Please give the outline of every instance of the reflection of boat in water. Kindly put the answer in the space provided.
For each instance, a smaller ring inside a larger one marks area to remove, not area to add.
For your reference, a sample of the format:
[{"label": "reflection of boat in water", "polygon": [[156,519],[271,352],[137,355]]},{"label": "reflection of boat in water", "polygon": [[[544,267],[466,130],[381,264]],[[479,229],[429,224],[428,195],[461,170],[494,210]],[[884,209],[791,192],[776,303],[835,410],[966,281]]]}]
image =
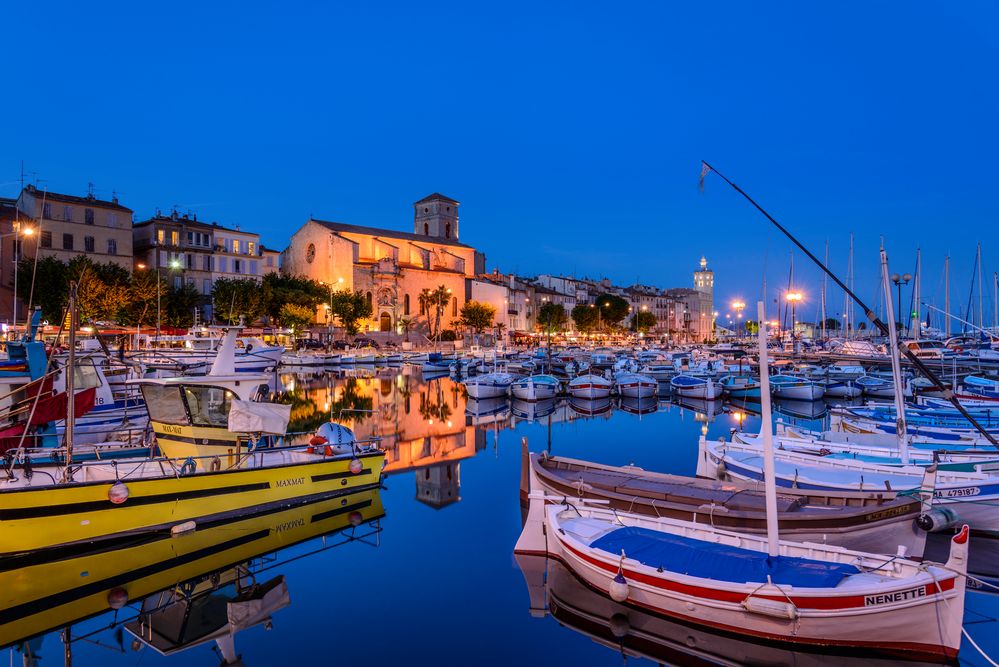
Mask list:
[{"label": "reflection of boat in water", "polygon": [[574,397],[569,399],[569,407],[577,414],[586,417],[590,417],[609,413],[611,408],[611,399],[608,397],[588,400]]},{"label": "reflection of boat in water", "polygon": [[691,410],[700,415],[704,415],[710,419],[722,413],[724,408],[724,403],[720,401],[697,399],[693,399],[674,396],[672,399],[672,403],[683,409]]},{"label": "reflection of boat in water", "polygon": [[509,400],[505,397],[497,397],[495,398],[483,398],[479,399],[469,398],[465,406],[465,414],[473,418],[472,423],[476,425],[490,424],[507,419],[510,413],[510,409]]},{"label": "reflection of boat in water", "polygon": [[775,411],[788,416],[809,419],[817,419],[825,415],[827,411],[827,404],[820,400],[806,400],[786,399],[776,398],[773,403]]},{"label": "reflection of boat in water", "polygon": [[257,512],[177,536],[158,534],[134,537],[113,549],[101,549],[73,557],[40,562],[32,555],[4,559],[0,581],[0,646],[6,646],[122,606],[127,602],[136,602],[158,592],[179,587],[192,592],[204,589],[205,582],[224,581],[226,571],[255,557],[294,545],[313,538],[338,532],[338,539],[324,541],[324,545],[332,546],[354,541],[369,541],[381,532],[380,523],[369,524],[384,515],[378,488],[313,501],[308,504],[278,511]]},{"label": "reflection of boat in water", "polygon": [[[995,596],[999,595],[999,538],[990,533],[979,533],[973,532],[968,561],[968,575],[967,586],[968,590]],[[952,532],[931,533],[927,538],[925,558],[942,562],[946,557]]]},{"label": "reflection of boat in water", "polygon": [[658,410],[659,404],[657,398],[645,398],[621,397],[618,404],[620,409],[631,414],[644,415],[654,413]]},{"label": "reflection of boat in water", "polygon": [[557,405],[557,399],[553,398],[543,400],[531,401],[516,399],[512,400],[511,407],[514,416],[519,419],[533,422],[539,419],[549,416],[555,412]]},{"label": "reflection of boat in water", "polygon": [[792,650],[769,644],[765,640],[756,641],[710,630],[653,614],[635,606],[617,603],[586,585],[561,563],[544,557],[518,554],[515,559],[524,576],[530,596],[530,612],[533,617],[542,618],[550,615],[561,625],[582,634],[626,658],[644,658],[660,664],[679,665],[793,665],[797,667],[917,667],[925,663],[903,660],[879,659],[863,654],[860,648],[855,656],[844,652]]}]

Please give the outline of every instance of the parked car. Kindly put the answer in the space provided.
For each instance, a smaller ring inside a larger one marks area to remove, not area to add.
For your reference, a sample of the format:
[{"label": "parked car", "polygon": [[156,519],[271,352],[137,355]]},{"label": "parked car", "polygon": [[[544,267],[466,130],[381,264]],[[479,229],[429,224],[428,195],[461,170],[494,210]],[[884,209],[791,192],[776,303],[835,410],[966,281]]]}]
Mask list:
[{"label": "parked car", "polygon": [[314,339],[301,339],[296,342],[296,349],[300,350],[317,349],[322,349],[325,347],[321,341]]},{"label": "parked car", "polygon": [[371,347],[377,349],[381,346],[374,340],[370,338],[364,337],[359,337],[355,339],[353,345],[356,347]]}]

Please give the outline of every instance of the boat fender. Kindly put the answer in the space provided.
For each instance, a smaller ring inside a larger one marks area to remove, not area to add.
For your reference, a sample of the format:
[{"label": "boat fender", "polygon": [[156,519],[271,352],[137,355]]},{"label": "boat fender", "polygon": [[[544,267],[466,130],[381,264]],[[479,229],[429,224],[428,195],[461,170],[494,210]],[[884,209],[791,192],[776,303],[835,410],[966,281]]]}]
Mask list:
[{"label": "boat fender", "polygon": [[182,476],[186,476],[191,475],[195,473],[197,469],[197,463],[192,457],[188,457],[180,468],[179,473]]},{"label": "boat fender", "polygon": [[210,464],[210,470],[217,473],[221,468],[221,462],[220,457],[216,456],[211,459]]},{"label": "boat fender", "polygon": [[954,527],[960,522],[960,518],[954,510],[946,507],[936,507],[920,515],[916,521],[918,527],[927,532],[940,532]]},{"label": "boat fender", "polygon": [[356,527],[363,523],[363,518],[362,514],[358,511],[353,511],[349,513],[348,518],[349,523],[353,526]]},{"label": "boat fender", "polygon": [[620,603],[626,601],[629,595],[629,586],[627,581],[623,574],[623,561],[625,558],[625,553],[622,549],[618,570],[615,576],[612,580],[609,587],[609,594],[612,600]]},{"label": "boat fender", "polygon": [[192,520],[172,526],[170,531],[172,535],[176,536],[182,534],[195,530],[197,526],[195,521]]},{"label": "boat fender", "polygon": [[108,498],[112,504],[118,505],[123,503],[129,498],[129,489],[125,483],[119,480],[114,483],[108,491]]},{"label": "boat fender", "polygon": [[107,600],[109,607],[113,610],[121,610],[128,602],[128,593],[124,588],[116,587],[108,591]]},{"label": "boat fender", "polygon": [[613,636],[618,639],[622,639],[629,635],[630,629],[630,624],[626,614],[622,613],[614,613],[609,620],[609,628]]},{"label": "boat fender", "polygon": [[791,620],[797,620],[798,616],[798,611],[795,605],[790,602],[769,599],[751,596],[748,596],[743,600],[742,605],[748,612],[779,618]]},{"label": "boat fender", "polygon": [[356,475],[362,472],[363,468],[363,464],[361,460],[357,458],[352,458],[349,464],[349,469],[350,473]]}]

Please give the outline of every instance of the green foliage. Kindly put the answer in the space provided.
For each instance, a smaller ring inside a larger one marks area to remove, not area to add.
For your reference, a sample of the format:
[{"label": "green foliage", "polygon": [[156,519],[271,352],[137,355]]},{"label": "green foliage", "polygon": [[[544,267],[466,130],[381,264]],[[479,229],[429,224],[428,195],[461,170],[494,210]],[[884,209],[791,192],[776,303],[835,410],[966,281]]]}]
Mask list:
[{"label": "green foliage", "polygon": [[564,329],[567,319],[567,315],[563,305],[550,302],[545,302],[541,307],[538,312],[537,322],[542,331],[549,333],[555,332]]},{"label": "green foliage", "polygon": [[589,332],[593,331],[597,328],[599,320],[599,315],[595,306],[588,304],[579,304],[572,309],[571,316],[577,329],[582,332]]},{"label": "green foliage", "polygon": [[298,276],[289,276],[275,273],[265,275],[260,286],[263,297],[263,313],[273,321],[277,321],[286,326],[291,326],[282,317],[281,313],[284,306],[289,304],[309,309],[312,313],[309,318],[310,322],[314,316],[316,308],[321,304],[327,302],[329,295],[328,289],[316,281]]},{"label": "green foliage", "polygon": [[405,335],[406,342],[409,342],[409,333],[415,321],[411,318],[406,316],[398,318],[397,322],[398,326],[402,328]]},{"label": "green foliage", "polygon": [[427,319],[430,338],[439,337],[441,328],[441,317],[445,309],[450,302],[452,297],[451,290],[442,284],[433,290],[427,289],[422,290],[418,297],[421,310],[425,315]]},{"label": "green foliage", "polygon": [[155,324],[156,318],[157,298],[160,297],[162,306],[169,292],[165,279],[154,271],[140,270],[134,273],[130,282],[128,302],[121,309],[119,313],[119,322],[128,326],[149,326]]},{"label": "green foliage", "polygon": [[213,311],[216,320],[232,324],[237,324],[242,316],[247,324],[257,320],[264,312],[264,292],[257,281],[250,279],[235,279],[221,278],[216,280],[212,290]]},{"label": "green foliage", "polygon": [[839,330],[841,327],[841,323],[839,319],[832,317],[828,317],[825,321],[825,325],[827,330]]},{"label": "green foliage", "polygon": [[651,329],[655,327],[657,323],[657,319],[654,314],[646,311],[640,311],[642,312],[635,313],[631,319],[631,326],[633,330],[648,333]]},{"label": "green foliage", "polygon": [[460,323],[478,333],[492,327],[496,311],[495,307],[490,304],[472,300],[466,302],[462,307],[460,311]]},{"label": "green foliage", "polygon": [[[68,298],[69,270],[67,264],[51,256],[38,259],[36,270],[34,260],[25,258],[20,261],[17,266],[18,294],[24,304],[41,306],[43,318],[53,323],[61,321]],[[34,289],[32,289],[32,280],[34,274]]]},{"label": "green foliage", "polygon": [[350,335],[356,335],[358,331],[358,322],[362,319],[371,317],[372,308],[362,291],[341,290],[332,292],[331,305],[331,314],[339,319],[341,324]]},{"label": "green foliage", "polygon": [[451,342],[456,341],[458,337],[456,332],[452,329],[445,329],[440,332],[439,337],[439,341]]},{"label": "green foliage", "polygon": [[595,302],[600,313],[604,326],[615,326],[620,322],[628,315],[629,305],[627,300],[619,296],[611,294],[602,294],[597,297]]},{"label": "green foliage", "polygon": [[315,312],[313,307],[306,306],[293,303],[285,303],[279,310],[278,318],[282,325],[295,331],[303,328],[313,321]]},{"label": "green foliage", "polygon": [[178,287],[170,288],[164,297],[161,307],[163,323],[173,327],[191,327],[194,322],[194,311],[202,302],[202,296],[194,286],[185,283]]},{"label": "green foliage", "polygon": [[756,335],[759,331],[759,326],[757,321],[751,320],[747,320],[745,323],[745,327],[746,331],[750,333]]}]

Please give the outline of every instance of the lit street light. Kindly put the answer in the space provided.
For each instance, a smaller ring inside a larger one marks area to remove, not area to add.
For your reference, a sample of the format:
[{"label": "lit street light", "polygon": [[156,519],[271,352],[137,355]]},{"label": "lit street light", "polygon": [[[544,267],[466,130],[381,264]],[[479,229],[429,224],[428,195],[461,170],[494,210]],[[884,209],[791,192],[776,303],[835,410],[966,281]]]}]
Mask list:
[{"label": "lit street light", "polygon": [[792,326],[791,330],[792,346],[792,354],[798,354],[798,340],[796,330],[796,322],[795,307],[797,303],[803,301],[803,295],[799,292],[788,292],[786,295],[786,300],[791,304]]}]

